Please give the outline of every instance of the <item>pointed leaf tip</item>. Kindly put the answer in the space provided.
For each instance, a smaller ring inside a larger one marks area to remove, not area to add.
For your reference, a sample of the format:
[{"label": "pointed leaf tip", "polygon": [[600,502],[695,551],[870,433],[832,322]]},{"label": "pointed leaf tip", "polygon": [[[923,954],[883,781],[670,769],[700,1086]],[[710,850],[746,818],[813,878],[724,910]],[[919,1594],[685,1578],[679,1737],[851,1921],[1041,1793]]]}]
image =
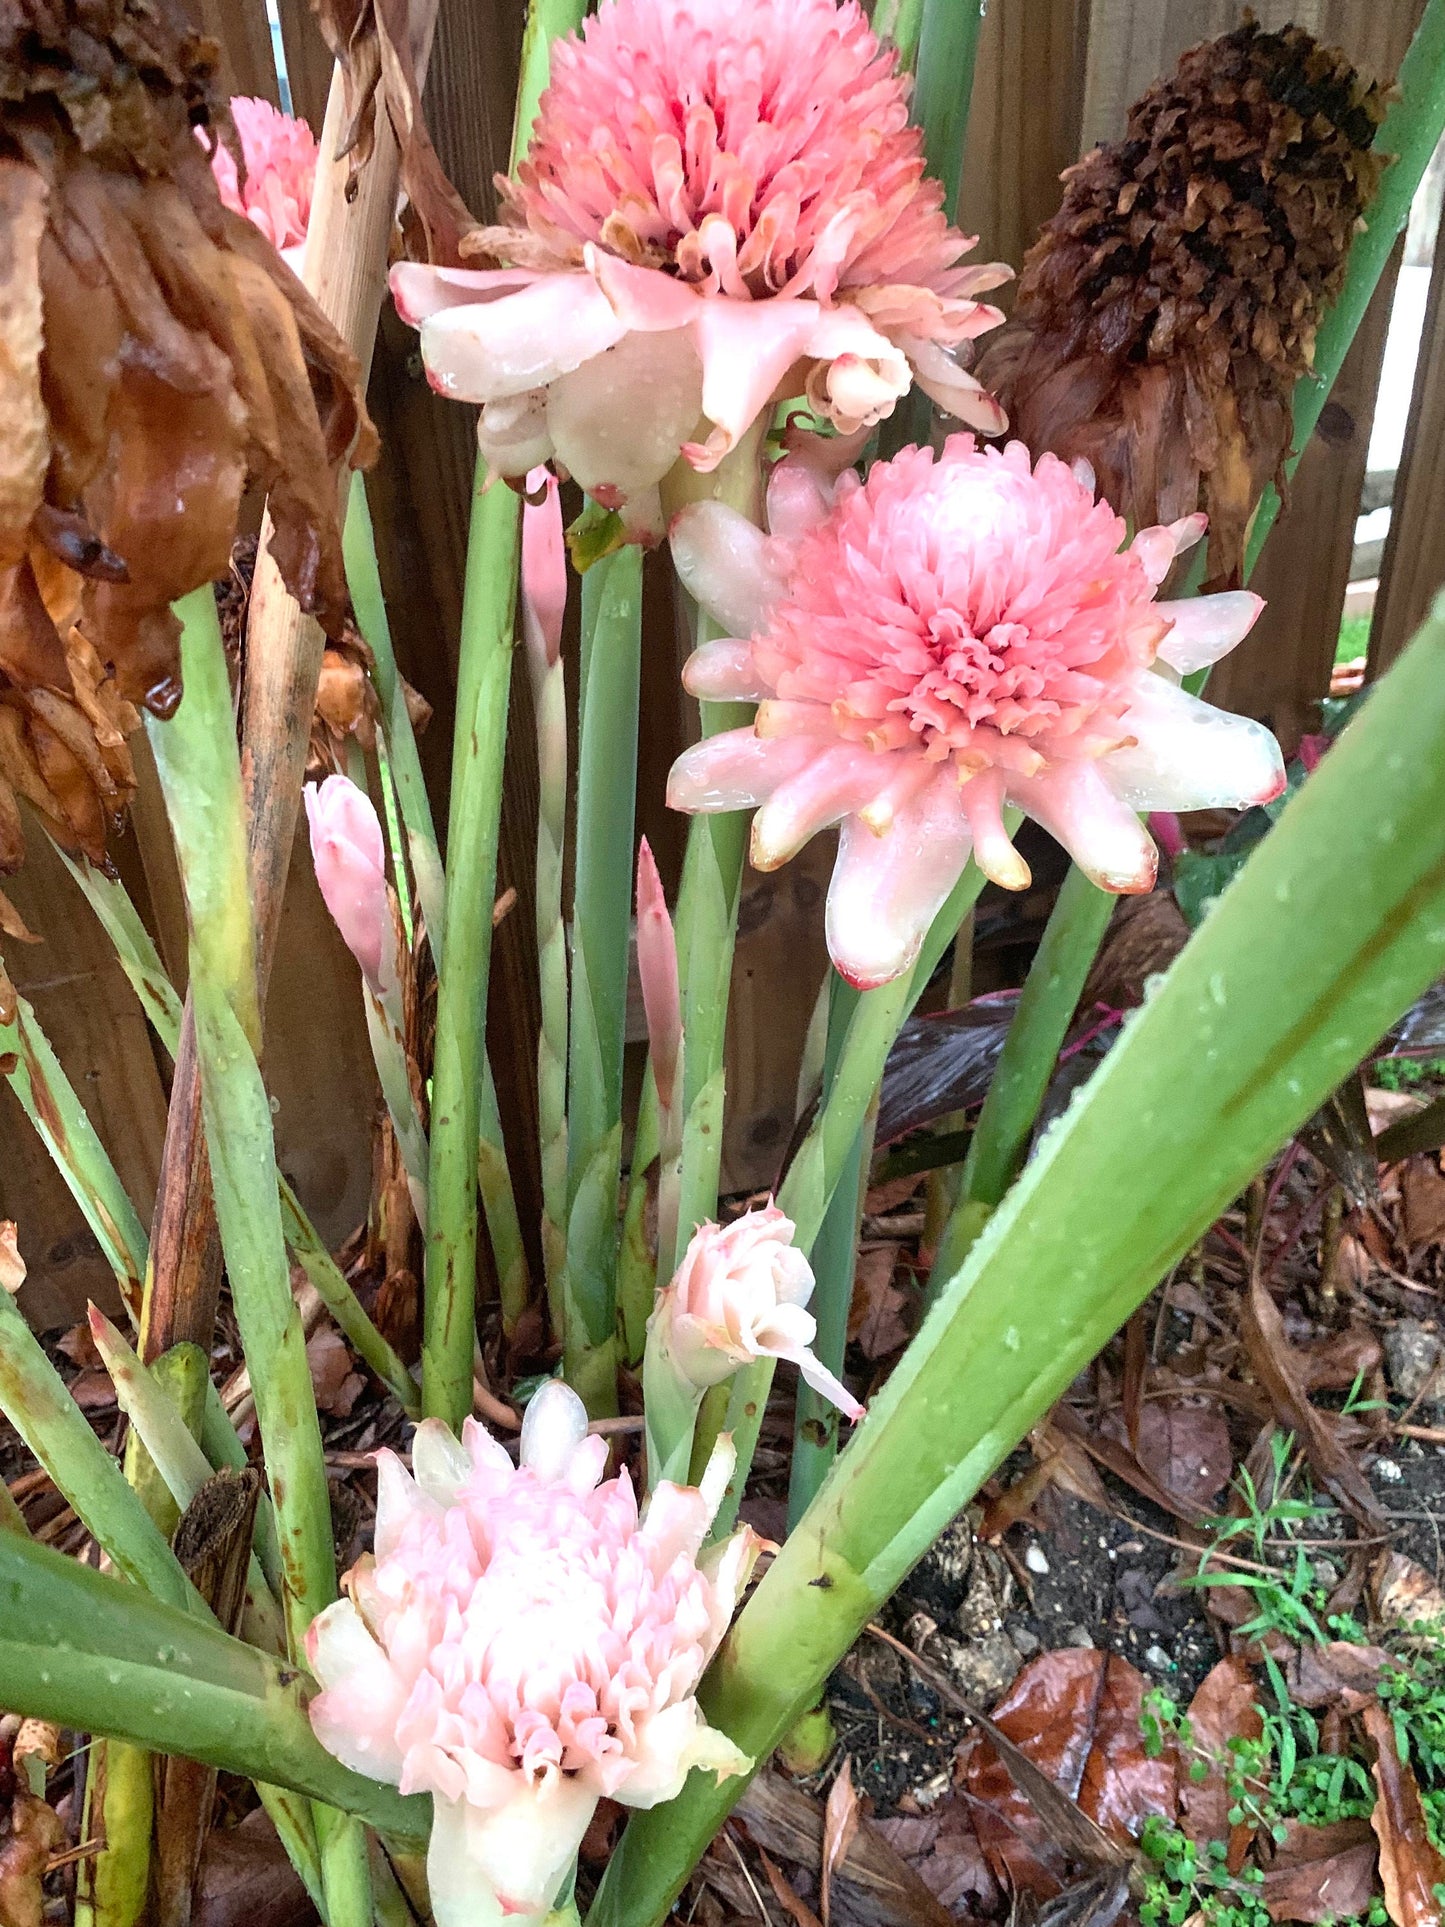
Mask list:
[{"label": "pointed leaf tip", "polygon": [[682,1037],[681,1002],[675,935],[655,860],[645,836],[640,841],[637,864],[636,893],[638,966],[658,1098],[665,1112],[672,1108]]}]

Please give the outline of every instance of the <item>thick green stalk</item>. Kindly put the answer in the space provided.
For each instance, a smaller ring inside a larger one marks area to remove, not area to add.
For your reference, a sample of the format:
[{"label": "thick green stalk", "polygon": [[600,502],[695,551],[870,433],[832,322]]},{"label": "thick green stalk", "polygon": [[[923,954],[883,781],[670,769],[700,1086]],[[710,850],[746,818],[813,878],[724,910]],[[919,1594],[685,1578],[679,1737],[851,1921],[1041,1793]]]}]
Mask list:
[{"label": "thick green stalk", "polygon": [[429,1208],[424,1304],[423,1409],[458,1430],[471,1409],[474,1350],[480,1093],[485,1057],[485,1031],[519,541],[518,499],[506,488],[485,489],[485,470],[479,465],[474,491],[464,593],[448,843],[445,950],[440,964],[430,1137]]},{"label": "thick green stalk", "polygon": [[[292,1657],[299,1656],[310,1620],[336,1596],[336,1570],[324,1457],[302,1326],[293,1301],[278,1196],[271,1111],[257,1060],[260,1032],[241,781],[226,665],[213,593],[208,584],[178,604],[185,696],[171,721],[147,721],[185,887],[190,935],[190,973],[205,1126],[219,1230],[235,1309],[249,1368],[281,1544],[284,1612]],[[313,1813],[331,1927],[359,1927],[370,1920],[363,1841],[354,1822],[322,1805]]]},{"label": "thick green stalk", "polygon": [[[416,1386],[402,1361],[371,1320],[304,1211],[288,1182],[277,1174],[286,1242],[329,1312],[358,1355],[388,1387],[410,1417],[418,1416],[419,1401]],[[183,1007],[153,943],[120,878],[111,878],[88,863],[74,860],[54,846],[111,939],[117,957],[166,1053],[174,1060],[179,1041]]]},{"label": "thick green stalk", "polygon": [[891,39],[899,51],[899,66],[910,71],[916,59],[923,22],[925,0],[875,0],[871,18],[874,30],[880,38]]},{"label": "thick green stalk", "polygon": [[[353,478],[344,532],[346,570],[359,628],[374,657],[372,677],[383,711],[385,741],[412,870],[432,952],[439,968],[445,944],[445,876],[414,730],[397,667],[381,582],[369,509],[361,474]],[[497,1271],[504,1316],[513,1323],[528,1299],[529,1283],[524,1243],[507,1159],[495,1082],[488,1057],[484,1057],[479,1119],[478,1182]],[[405,873],[400,851],[393,847],[393,866],[399,881]]]},{"label": "thick green stalk", "polygon": [[119,1466],[94,1433],[8,1292],[0,1292],[0,1407],[112,1564],[128,1579],[179,1610],[205,1616],[206,1609],[135,1491],[126,1483]]},{"label": "thick green stalk", "polygon": [[[706,1715],[760,1764],[866,1623],[927,1547],[1167,1271],[1423,989],[1445,970],[1445,603],[1441,606],[1253,856],[1069,1111],[1045,1140],[934,1309],[817,1498],[741,1615],[703,1686]],[[695,1773],[677,1802],[633,1819],[588,1916],[594,1927],[654,1927],[743,1787]]]},{"label": "thick green stalk", "polygon": [[626,1363],[634,1366],[644,1355],[647,1322],[653,1310],[657,1278],[657,1260],[648,1231],[650,1192],[648,1171],[660,1157],[660,1110],[650,1061],[645,1072],[634,1135],[627,1197],[619,1252],[618,1305]]},{"label": "thick green stalk", "polygon": [[409,1058],[401,1020],[399,995],[380,998],[366,985],[363,992],[371,1055],[410,1190],[412,1205],[424,1236],[428,1219],[427,1198],[428,1156],[427,1136],[412,1088]]},{"label": "thick green stalk", "polygon": [[641,627],[641,551],[629,545],[594,565],[584,578],[572,960],[572,1005],[569,1035],[567,1256],[564,1336],[567,1376],[596,1417],[615,1410],[617,1242],[621,1144],[622,1082],[632,889]]},{"label": "thick green stalk", "polygon": [[1094,886],[1077,866],[1071,866],[1032,964],[971,1141],[958,1199],[939,1244],[932,1275],[941,1282],[955,1273],[977,1235],[1019,1171],[1063,1041],[1114,908],[1115,898]]},{"label": "thick green stalk", "polygon": [[133,1318],[139,1315],[147,1253],[147,1237],[133,1206],[81,1102],[45,1036],[28,1001],[19,996],[10,1022],[0,1021],[0,1063],[13,1091],[46,1147],[114,1272],[123,1299]]},{"label": "thick green stalk", "polygon": [[563,892],[566,842],[568,767],[566,681],[562,658],[548,664],[544,651],[528,651],[533,685],[539,777],[539,800],[536,869],[536,921],[541,1019],[538,1047],[539,1139],[543,1213],[541,1232],[546,1276],[555,1334],[565,1332],[565,1284],[568,1169],[567,1074],[569,1025],[567,940]]},{"label": "thick green stalk", "polygon": [[542,93],[547,83],[551,40],[560,34],[575,31],[588,8],[585,0],[530,0],[524,32],[518,93],[515,111],[512,156],[514,166],[525,151]]},{"label": "thick green stalk", "polygon": [[362,1777],[340,1764],[316,1741],[304,1710],[304,1681],[292,1667],[111,1577],[12,1534],[0,1534],[0,1702],[13,1711],[81,1730],[116,1735],[158,1752],[176,1751],[221,1769],[295,1791],[349,1812],[405,1844],[425,1843],[430,1821],[430,1800]]},{"label": "thick green stalk", "polygon": [[963,153],[983,10],[980,0],[924,0],[916,55],[917,77],[911,115],[923,131],[927,174],[945,185],[944,211],[951,222],[956,217],[962,172]]}]

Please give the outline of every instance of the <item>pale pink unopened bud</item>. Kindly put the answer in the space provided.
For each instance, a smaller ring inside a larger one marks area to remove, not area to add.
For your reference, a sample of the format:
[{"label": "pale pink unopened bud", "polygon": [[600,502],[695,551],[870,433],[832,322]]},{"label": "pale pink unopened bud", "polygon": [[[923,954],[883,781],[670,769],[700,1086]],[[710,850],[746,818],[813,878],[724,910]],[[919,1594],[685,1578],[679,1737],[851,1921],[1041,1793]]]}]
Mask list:
[{"label": "pale pink unopened bud", "polygon": [[18,1293],[26,1278],[27,1270],[26,1264],[19,1250],[17,1225],[11,1220],[0,1220],[0,1288],[12,1294]]},{"label": "pale pink unopened bud", "polygon": [[812,1353],[817,1323],[805,1308],[816,1283],[806,1256],[793,1245],[795,1225],[772,1203],[722,1226],[705,1222],[694,1234],[670,1285],[660,1295],[653,1321],[663,1323],[658,1336],[677,1370],[699,1389],[719,1383],[741,1367],[767,1356],[795,1363],[809,1386],[855,1421],[862,1417],[864,1407]]},{"label": "pale pink unopened bud", "polygon": [[694,1765],[726,1776],[751,1764],[722,1733],[706,1725],[695,1696],[700,1676],[727,1628],[759,1543],[746,1529],[698,1557],[734,1462],[724,1445],[699,1489],[662,1483],[641,1519],[627,1474],[601,1484],[607,1443],[587,1434],[586,1410],[567,1386],[552,1380],[529,1403],[518,1468],[485,1429],[468,1420],[460,1444],[438,1420],[426,1420],[414,1436],[411,1476],[391,1451],[379,1451],[375,1551],[347,1576],[347,1598],[321,1613],[306,1636],[309,1664],[325,1690],[309,1705],[312,1727],[327,1750],[364,1775],[434,1796],[428,1879],[436,1927],[478,1927],[505,1919],[519,1927],[542,1921],[552,1906],[600,1797],[643,1808],[674,1798]]},{"label": "pale pink unopened bud", "polygon": [[528,497],[541,493],[541,501],[525,500],[522,513],[521,556],[522,624],[525,643],[535,662],[551,667],[559,658],[567,594],[566,553],[559,485],[551,472],[539,467],[529,472],[526,482]]},{"label": "pale pink unopened bud", "polygon": [[386,881],[384,837],[378,816],[367,794],[343,775],[329,775],[321,784],[307,784],[304,793],[315,872],[325,904],[373,992],[381,989],[383,960],[393,936]]},{"label": "pale pink unopened bud", "polygon": [[659,1100],[664,1110],[671,1110],[682,1035],[680,992],[675,936],[657,867],[646,837],[640,841],[637,869],[636,898],[638,966],[648,1031],[652,1067]]}]

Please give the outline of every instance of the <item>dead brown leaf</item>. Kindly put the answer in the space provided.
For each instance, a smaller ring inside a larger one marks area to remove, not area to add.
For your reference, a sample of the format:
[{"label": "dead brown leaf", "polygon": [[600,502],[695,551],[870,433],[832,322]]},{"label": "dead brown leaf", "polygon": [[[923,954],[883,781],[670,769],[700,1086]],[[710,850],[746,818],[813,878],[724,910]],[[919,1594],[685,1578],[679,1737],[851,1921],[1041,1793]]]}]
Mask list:
[{"label": "dead brown leaf", "polygon": [[1295,1433],[1316,1476],[1339,1504],[1370,1532],[1385,1532],[1388,1522],[1367,1480],[1336,1434],[1332,1421],[1309,1402],[1297,1355],[1286,1336],[1283,1320],[1257,1269],[1243,1295],[1241,1333],[1254,1375],[1267,1392],[1279,1423]]},{"label": "dead brown leaf", "polygon": [[1406,1628],[1421,1623],[1445,1627],[1445,1594],[1424,1568],[1404,1554],[1389,1550],[1381,1555],[1370,1576],[1379,1617],[1387,1624]]},{"label": "dead brown leaf", "polygon": [[340,1333],[328,1326],[322,1326],[309,1341],[306,1348],[308,1363],[319,1409],[333,1417],[347,1417],[365,1386],[365,1377],[355,1370],[351,1353]]},{"label": "dead brown leaf", "polygon": [[1401,1172],[1402,1225],[1405,1241],[1412,1251],[1441,1243],[1445,1236],[1445,1179],[1434,1156],[1422,1153],[1409,1159]]},{"label": "dead brown leaf", "polygon": [[1001,1892],[975,1830],[970,1802],[951,1791],[926,1816],[906,1816],[875,1822],[875,1829],[912,1865],[943,1908],[994,1917],[1000,1909]]},{"label": "dead brown leaf", "polygon": [[1358,1378],[1375,1370],[1382,1361],[1382,1347],[1374,1334],[1358,1327],[1351,1327],[1297,1352],[1300,1380],[1307,1391],[1348,1389]]},{"label": "dead brown leaf", "polygon": [[858,1798],[853,1784],[850,1757],[846,1754],[829,1790],[824,1812],[824,1834],[820,1889],[820,1903],[823,1927],[829,1927],[833,1873],[847,1852],[859,1824]]},{"label": "dead brown leaf", "polygon": [[766,1852],[759,1849],[760,1859],[773,1892],[796,1927],[819,1927],[818,1918],[795,1891],[782,1871]]},{"label": "dead brown leaf", "polygon": [[1284,1669],[1292,1698],[1300,1705],[1313,1710],[1334,1709],[1345,1715],[1357,1713],[1374,1700],[1380,1673],[1390,1660],[1382,1648],[1336,1641],[1320,1647],[1307,1643],[1292,1655]]},{"label": "dead brown leaf", "polygon": [[1245,1659],[1234,1654],[1218,1661],[1198,1687],[1188,1711],[1196,1753],[1209,1763],[1207,1777],[1196,1782],[1183,1773],[1180,1782],[1181,1829],[1197,1843],[1220,1838],[1229,1840],[1231,1865],[1237,1870],[1236,1849],[1240,1860],[1248,1839],[1248,1828],[1235,1829],[1244,1836],[1238,1844],[1230,1831],[1228,1815],[1231,1802],[1226,1783],[1229,1742],[1237,1738],[1257,1739],[1262,1731],[1262,1717],[1256,1704],[1253,1676]]},{"label": "dead brown leaf", "polygon": [[1136,1455],[1140,1463],[1168,1493],[1193,1508],[1210,1506],[1217,1498],[1233,1470],[1234,1455],[1227,1424],[1219,1405],[1171,1399],[1145,1401],[1140,1412]]},{"label": "dead brown leaf", "polygon": [[19,1250],[17,1225],[11,1220],[0,1220],[0,1288],[12,1294],[18,1293],[26,1278],[27,1268]]},{"label": "dead brown leaf", "polygon": [[1379,1868],[1388,1912],[1396,1927],[1440,1927],[1441,1909],[1434,1890],[1445,1882],[1445,1860],[1429,1839],[1417,1781],[1409,1767],[1399,1759],[1391,1718],[1378,1703],[1371,1703],[1362,1710],[1366,1731],[1376,1750],[1375,1776],[1379,1795],[1370,1820],[1379,1841]]},{"label": "dead brown leaf", "polygon": [[[1177,1805],[1177,1763],[1171,1754],[1151,1761],[1144,1753],[1139,1721],[1145,1680],[1125,1659],[1097,1650],[1070,1649],[1042,1654],[1027,1665],[993,1715],[994,1724],[1110,1838],[1121,1844],[1137,1836],[1149,1812],[1174,1817]],[[1055,1843],[986,1737],[975,1747],[967,1763],[964,1784],[977,1803],[976,1830],[995,1874],[1015,1889],[1042,1899],[1057,1891],[1064,1869]]]},{"label": "dead brown leaf", "polygon": [[45,1801],[19,1789],[13,1797],[0,1834],[0,1920],[7,1927],[42,1927],[44,1903],[42,1884],[49,1858],[63,1840],[64,1828],[59,1815]]},{"label": "dead brown leaf", "polygon": [[317,1918],[305,1889],[292,1867],[265,1813],[257,1808],[234,1828],[215,1827],[208,1837],[199,1877],[197,1902],[192,1918],[195,1927],[306,1927]]},{"label": "dead brown leaf", "polygon": [[1277,1848],[1264,1877],[1262,1896],[1272,1920],[1314,1923],[1363,1915],[1376,1889],[1377,1846],[1368,1819],[1353,1819],[1325,1826],[1308,1826],[1296,1820],[1285,1821],[1287,1837]]},{"label": "dead brown leaf", "polygon": [[888,1356],[906,1344],[910,1334],[904,1314],[908,1297],[894,1282],[901,1245],[895,1241],[863,1245],[859,1252],[849,1313],[849,1336],[870,1360]]}]

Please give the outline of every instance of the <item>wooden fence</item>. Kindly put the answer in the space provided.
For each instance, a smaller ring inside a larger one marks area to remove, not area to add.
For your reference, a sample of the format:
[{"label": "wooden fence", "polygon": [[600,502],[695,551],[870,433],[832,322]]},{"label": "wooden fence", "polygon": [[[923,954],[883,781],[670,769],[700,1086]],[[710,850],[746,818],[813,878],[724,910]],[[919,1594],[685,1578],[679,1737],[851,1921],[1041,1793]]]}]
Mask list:
[{"label": "wooden fence", "polygon": [[[988,0],[965,161],[961,224],[980,235],[978,257],[1018,261],[1059,198],[1058,173],[1087,146],[1120,132],[1127,105],[1193,41],[1228,29],[1243,10],[1231,0]],[[1393,269],[1377,295],[1305,457],[1256,581],[1270,604],[1254,635],[1218,672],[1210,697],[1268,721],[1291,747],[1327,692],[1349,573],[1394,282]],[[429,781],[443,795],[449,754],[465,538],[474,453],[471,411],[438,400],[421,377],[413,336],[384,315],[369,394],[385,452],[368,484],[401,664],[437,712],[422,745]],[[338,1244],[363,1217],[369,1192],[374,1086],[353,966],[331,928],[302,849],[293,865],[267,1016],[266,1057],[281,1164],[324,1233]],[[38,836],[24,873],[6,888],[43,943],[7,953],[9,972],[34,1006],[144,1217],[152,1204],[165,1125],[166,1082],[139,1008],[91,912]],[[820,911],[829,858],[818,842],[781,872],[745,884],[728,1047],[729,1124],[724,1182],[738,1189],[769,1183],[792,1128],[798,1050],[825,966]],[[1391,661],[1445,578],[1445,250],[1438,250],[1371,637],[1371,672]],[[522,0],[442,0],[425,104],[438,152],[474,213],[490,212],[494,171],[506,162],[523,13]],[[510,1136],[519,1152],[535,1140],[535,984],[530,901],[536,787],[527,678],[516,677],[499,880],[520,895],[498,932],[490,1011],[491,1045]],[[38,1326],[66,1322],[113,1293],[108,1268],[10,1093],[0,1096],[0,1216],[17,1218],[31,1272],[26,1306]],[[639,816],[671,884],[681,861],[681,827],[660,806],[662,776],[691,724],[676,678],[677,637],[661,569],[649,601]],[[1394,75],[1423,0],[1255,0],[1255,13],[1269,27],[1292,19],[1342,46],[1375,77]],[[152,772],[144,769],[141,797],[117,860],[178,981],[184,976],[184,920],[174,859]],[[281,98],[264,0],[191,0],[222,47],[227,90]],[[293,106],[320,131],[332,65],[305,0],[279,0],[281,39]],[[535,1198],[522,1197],[523,1218],[536,1222]]]}]

